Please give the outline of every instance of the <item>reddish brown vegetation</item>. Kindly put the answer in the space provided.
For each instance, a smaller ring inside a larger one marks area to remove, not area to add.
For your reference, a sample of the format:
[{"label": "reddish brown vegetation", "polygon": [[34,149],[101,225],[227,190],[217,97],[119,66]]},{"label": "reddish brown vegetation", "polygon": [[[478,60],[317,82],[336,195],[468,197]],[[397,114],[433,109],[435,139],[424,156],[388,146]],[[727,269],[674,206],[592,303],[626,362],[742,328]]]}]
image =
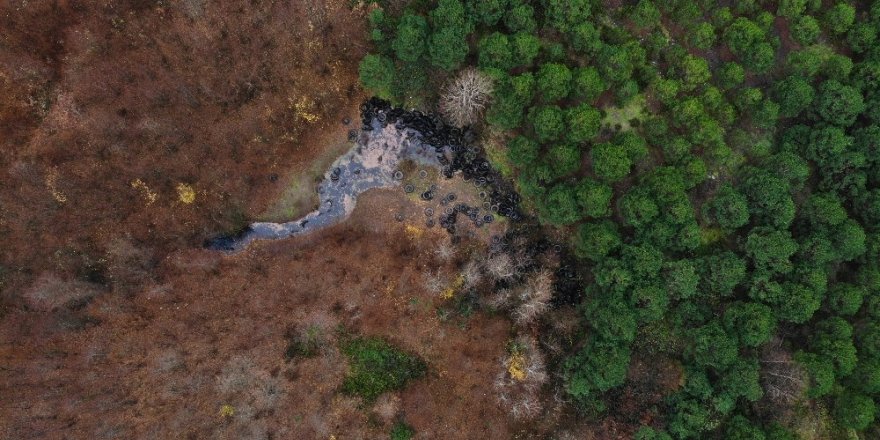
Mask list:
[{"label": "reddish brown vegetation", "polygon": [[[307,2],[272,1],[219,3],[190,0],[179,2],[72,2],[62,1],[4,2],[0,7],[0,145],[0,234],[3,240],[0,262],[7,270],[5,284],[22,287],[45,270],[79,273],[102,270],[112,243],[120,239],[150,255],[145,264],[154,265],[168,249],[200,244],[204,238],[235,227],[266,209],[267,200],[284,189],[284,175],[293,168],[304,167],[321,152],[326,136],[345,138],[340,118],[353,117],[360,98],[355,69],[364,50],[362,13],[348,9],[347,1]],[[195,202],[187,205],[178,199],[178,184],[190,185],[196,192]]]},{"label": "reddish brown vegetation", "polygon": [[[5,438],[103,438],[112,436],[158,438],[265,438],[270,433],[279,438],[382,438],[392,422],[402,416],[426,438],[510,438],[511,428],[504,410],[498,406],[490,389],[511,330],[509,320],[475,315],[463,327],[439,321],[435,308],[440,299],[422,290],[420,273],[433,259],[431,244],[445,235],[438,230],[413,238],[400,223],[388,226],[389,211],[403,205],[403,194],[384,191],[367,193],[349,222],[305,237],[262,244],[232,259],[204,250],[177,251],[162,261],[156,271],[162,283],[134,296],[100,295],[80,309],[56,308],[52,319],[34,319],[35,314],[15,311],[7,315],[0,330],[7,344],[0,355],[13,370],[5,373],[0,393],[11,398],[0,410],[0,434]],[[338,394],[347,363],[335,346],[338,326],[361,334],[381,336],[428,361],[429,373],[397,396],[386,396],[372,407],[358,408],[359,400]],[[315,329],[326,342],[315,357],[284,360],[290,329]],[[233,415],[220,415],[224,404],[232,407]]]}]

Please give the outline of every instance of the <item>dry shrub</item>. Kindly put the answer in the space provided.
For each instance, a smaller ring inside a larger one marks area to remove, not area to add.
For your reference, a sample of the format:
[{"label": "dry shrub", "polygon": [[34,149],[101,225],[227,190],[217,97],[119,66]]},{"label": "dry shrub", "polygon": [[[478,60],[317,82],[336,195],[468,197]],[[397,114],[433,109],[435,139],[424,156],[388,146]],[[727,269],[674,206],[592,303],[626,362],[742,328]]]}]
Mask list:
[{"label": "dry shrub", "polygon": [[437,272],[426,272],[423,276],[423,283],[426,290],[430,293],[434,295],[439,295],[445,288],[447,284],[442,276]]},{"label": "dry shrub", "polygon": [[470,289],[477,287],[483,279],[483,268],[481,263],[477,259],[472,259],[462,268],[461,275],[463,279],[463,288]]},{"label": "dry shrub", "polygon": [[217,379],[217,389],[220,393],[225,403],[232,404],[238,416],[244,416],[247,409],[257,413],[273,409],[277,407],[283,393],[282,384],[279,378],[273,377],[269,372],[255,364],[251,357],[243,356],[236,356],[228,362]]},{"label": "dry shrub", "polygon": [[539,394],[542,386],[546,383],[548,378],[544,358],[534,338],[529,336],[519,336],[512,343],[507,355],[501,361],[501,370],[495,380],[494,386],[498,395],[498,401],[507,409],[511,416],[517,419],[529,419],[538,415],[542,408],[541,400]]},{"label": "dry shrub", "polygon": [[449,262],[455,257],[456,253],[455,247],[451,243],[447,242],[441,242],[437,247],[434,252],[434,254],[439,261],[443,263]]},{"label": "dry shrub", "polygon": [[534,273],[519,290],[519,296],[520,304],[513,313],[515,321],[522,326],[530,323],[548,310],[553,291],[553,277],[547,270]]},{"label": "dry shrub", "polygon": [[442,115],[451,123],[460,127],[474,124],[478,122],[490,101],[493,90],[492,80],[486,75],[473,68],[469,68],[460,72],[458,76],[449,84],[445,88],[440,99],[439,108]]},{"label": "dry shrub", "polygon": [[122,293],[133,293],[141,289],[154,280],[153,270],[156,265],[152,249],[137,246],[128,237],[119,237],[109,243],[106,250],[107,254],[107,275],[112,284],[115,291]]},{"label": "dry shrub", "polygon": [[516,267],[513,260],[509,254],[505,253],[500,253],[493,256],[487,260],[486,265],[487,272],[496,280],[508,280],[512,278],[516,275]]},{"label": "dry shrub", "polygon": [[63,280],[52,273],[44,273],[22,294],[28,305],[39,311],[47,312],[69,307],[75,307],[97,294],[99,291],[97,286],[88,282]]},{"label": "dry shrub", "polygon": [[390,424],[397,416],[401,408],[401,398],[393,393],[386,393],[379,397],[373,407],[373,413],[386,424]]}]

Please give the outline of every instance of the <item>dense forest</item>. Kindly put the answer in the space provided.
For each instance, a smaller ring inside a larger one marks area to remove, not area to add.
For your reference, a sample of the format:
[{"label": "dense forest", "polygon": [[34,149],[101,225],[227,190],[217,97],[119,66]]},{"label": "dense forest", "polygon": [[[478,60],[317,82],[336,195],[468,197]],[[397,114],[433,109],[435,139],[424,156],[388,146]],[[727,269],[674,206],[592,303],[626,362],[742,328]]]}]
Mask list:
[{"label": "dense forest", "polygon": [[[472,127],[485,139],[500,139],[501,151],[488,152],[493,164],[515,183],[527,206],[547,229],[570,238],[570,245],[590,275],[579,308],[583,328],[557,367],[565,395],[584,417],[600,417],[609,410],[608,394],[624,384],[634,352],[661,352],[678,360],[683,373],[679,387],[664,398],[664,419],[645,424],[635,436],[641,440],[670,438],[779,439],[810,438],[806,420],[835,438],[878,438],[880,431],[875,415],[880,391],[880,45],[880,1],[762,0],[709,1],[705,0],[416,0],[408,2],[379,0],[369,14],[374,49],[360,64],[361,83],[372,93],[404,106],[443,111],[455,123]],[[458,77],[492,99],[465,102],[441,96]]]}]

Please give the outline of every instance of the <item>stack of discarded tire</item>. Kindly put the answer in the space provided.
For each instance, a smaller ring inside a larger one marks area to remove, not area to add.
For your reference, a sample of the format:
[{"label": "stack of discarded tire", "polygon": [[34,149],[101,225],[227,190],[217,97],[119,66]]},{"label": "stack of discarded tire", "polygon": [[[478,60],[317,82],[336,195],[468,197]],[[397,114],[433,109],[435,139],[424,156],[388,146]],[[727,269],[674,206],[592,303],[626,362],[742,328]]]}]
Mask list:
[{"label": "stack of discarded tire", "polygon": [[[472,206],[463,211],[457,206],[453,212],[442,215],[439,220],[439,224],[451,233],[455,231],[455,224],[459,213],[469,217],[477,227],[492,222],[497,214],[515,222],[522,220],[523,216],[519,208],[520,197],[489,163],[482,148],[472,144],[475,139],[474,133],[468,129],[462,129],[446,125],[437,114],[425,114],[417,110],[409,111],[394,107],[387,101],[374,97],[362,104],[361,108],[363,129],[370,132],[373,128],[373,121],[377,121],[384,127],[390,124],[399,129],[410,129],[417,132],[422,142],[433,147],[442,166],[442,174],[449,179],[457,172],[461,172],[464,179],[483,189],[487,196],[483,207],[486,212],[480,214],[480,208]],[[435,196],[431,191],[421,194],[423,200],[431,200]]]}]

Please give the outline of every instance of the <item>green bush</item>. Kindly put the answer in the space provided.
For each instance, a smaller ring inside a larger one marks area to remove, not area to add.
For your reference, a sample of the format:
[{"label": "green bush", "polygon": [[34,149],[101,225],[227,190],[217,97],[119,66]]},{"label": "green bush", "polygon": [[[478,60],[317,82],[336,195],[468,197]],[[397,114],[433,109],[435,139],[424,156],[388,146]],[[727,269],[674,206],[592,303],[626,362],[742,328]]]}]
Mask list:
[{"label": "green bush", "polygon": [[390,345],[382,339],[373,337],[356,337],[342,342],[340,346],[342,353],[349,359],[349,372],[342,383],[342,391],[347,394],[361,396],[366,402],[372,402],[383,393],[401,389],[410,381],[424,376],[426,369],[425,363],[416,356],[402,351]]}]

